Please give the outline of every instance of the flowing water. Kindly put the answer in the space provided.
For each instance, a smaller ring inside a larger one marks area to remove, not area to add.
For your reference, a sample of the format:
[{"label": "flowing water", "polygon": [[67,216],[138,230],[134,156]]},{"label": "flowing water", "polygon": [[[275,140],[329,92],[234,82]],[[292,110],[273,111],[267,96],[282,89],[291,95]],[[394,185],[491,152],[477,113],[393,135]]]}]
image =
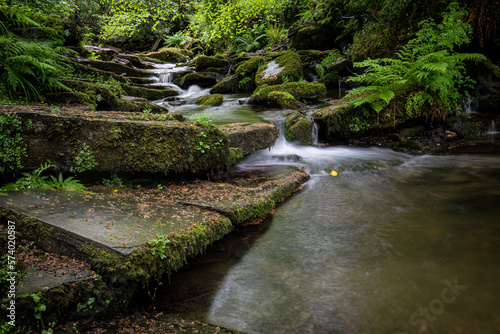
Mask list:
[{"label": "flowing water", "polygon": [[[451,156],[413,156],[377,148],[295,146],[281,137],[272,149],[260,151],[248,157],[237,167],[244,172],[270,166],[301,165],[312,177],[302,190],[286,200],[262,226],[249,228],[248,234],[232,236],[215,248],[197,265],[173,278],[171,284],[158,293],[158,309],[168,311],[193,308],[193,300],[201,300],[199,313],[211,324],[250,333],[500,333],[500,157],[483,155]],[[239,118],[239,103],[217,109],[204,109],[204,113],[225,114],[229,122]],[[256,121],[262,118],[276,120],[276,111],[245,116]]]}]

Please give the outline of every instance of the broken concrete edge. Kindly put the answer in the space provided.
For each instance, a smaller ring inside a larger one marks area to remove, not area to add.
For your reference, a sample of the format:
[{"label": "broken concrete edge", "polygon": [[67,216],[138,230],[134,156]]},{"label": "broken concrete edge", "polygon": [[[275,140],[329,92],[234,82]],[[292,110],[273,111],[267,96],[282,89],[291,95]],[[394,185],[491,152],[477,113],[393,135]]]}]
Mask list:
[{"label": "broken concrete edge", "polygon": [[[237,207],[231,211],[215,214],[207,221],[193,222],[189,228],[183,231],[169,236],[161,257],[157,252],[153,252],[154,247],[150,242],[125,257],[112,249],[77,236],[61,228],[44,223],[32,217],[6,209],[0,209],[0,224],[6,226],[9,220],[16,222],[16,231],[22,238],[33,242],[46,251],[70,256],[89,262],[99,277],[90,279],[88,277],[76,282],[68,282],[42,291],[42,302],[47,309],[44,315],[45,323],[55,321],[59,323],[71,319],[70,323],[77,321],[84,321],[126,310],[138,293],[147,289],[166,275],[170,276],[187,263],[189,259],[204,253],[209,246],[231,232],[234,225],[271,214],[279,202],[297,191],[305,181],[309,180],[309,175],[298,170],[291,175],[276,181],[268,181],[253,191],[264,193],[266,200],[252,205]],[[16,297],[16,304],[22,307],[16,316],[21,322],[35,328],[39,325],[33,311],[36,304],[30,295]],[[82,311],[78,305],[83,305],[92,299],[92,312]],[[216,212],[221,210],[209,208]]]},{"label": "broken concrete edge", "polygon": [[[93,311],[97,311],[102,315],[125,311],[138,292],[148,288],[153,282],[158,281],[165,275],[169,276],[187,263],[188,259],[201,254],[213,243],[232,231],[232,222],[227,218],[219,215],[208,221],[195,222],[187,230],[168,236],[169,243],[163,249],[164,255],[162,259],[156,252],[153,256],[153,246],[149,243],[125,257],[104,246],[94,244],[90,241],[84,242],[79,241],[71,246],[71,241],[60,238],[52,238],[61,229],[42,222],[34,218],[5,209],[0,209],[0,224],[7,226],[8,221],[16,222],[16,233],[22,238],[33,242],[39,247],[49,252],[66,255],[70,254],[91,264],[93,270],[100,275],[97,279],[66,283],[56,287],[42,291],[42,302],[47,308],[43,318],[45,323],[55,321],[59,323],[68,319],[79,321],[89,316],[88,312],[78,312],[78,304],[84,304],[91,298],[95,298],[93,305]],[[33,317],[35,304],[31,295],[16,296],[16,322],[35,328],[39,325],[39,321]],[[91,316],[96,317],[96,313]]]}]

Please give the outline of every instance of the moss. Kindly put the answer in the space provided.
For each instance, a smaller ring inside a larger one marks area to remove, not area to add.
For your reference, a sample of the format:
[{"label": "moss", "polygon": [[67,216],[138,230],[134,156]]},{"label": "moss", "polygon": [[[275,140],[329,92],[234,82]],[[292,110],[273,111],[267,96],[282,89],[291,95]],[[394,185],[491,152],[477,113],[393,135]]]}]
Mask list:
[{"label": "moss", "polygon": [[406,138],[410,137],[414,137],[422,133],[424,130],[423,126],[417,126],[415,127],[402,129],[399,133],[402,137]]},{"label": "moss", "polygon": [[213,94],[229,93],[233,93],[237,91],[239,82],[238,76],[234,75],[232,75],[223,79],[210,89],[210,93]]},{"label": "moss", "polygon": [[222,104],[223,100],[223,96],[220,94],[210,94],[212,95],[208,95],[198,98],[195,103],[201,105],[207,105],[218,106]]},{"label": "moss", "polygon": [[[270,62],[266,63],[258,68],[255,80],[256,85],[260,86],[265,84],[272,85],[280,84],[287,81],[290,82],[297,81],[301,78],[303,74],[302,70],[302,63],[299,55],[292,51],[286,51],[280,56],[274,60]],[[273,62],[277,63],[282,70],[276,70],[276,74],[266,74],[265,72],[268,68],[268,66]]]},{"label": "moss", "polygon": [[241,79],[246,76],[250,76],[253,73],[255,73],[265,60],[265,58],[261,56],[257,56],[259,57],[254,57],[241,63],[236,69],[236,74]]},{"label": "moss", "polygon": [[216,73],[206,72],[200,73],[190,73],[184,76],[177,81],[173,81],[178,83],[178,85],[183,88],[187,88],[192,85],[196,85],[207,88],[214,86],[216,84],[218,75]]},{"label": "moss", "polygon": [[338,50],[328,50],[324,51],[314,50],[300,50],[296,52],[301,58],[302,62],[311,62],[311,61],[320,63],[326,56],[332,52],[334,52],[338,53]]},{"label": "moss", "polygon": [[304,106],[305,104],[298,101],[290,94],[286,92],[277,91],[273,91],[268,94],[269,101],[268,99],[267,105],[273,107],[279,107],[285,109],[296,109]]},{"label": "moss", "polygon": [[152,52],[144,54],[139,54],[138,56],[145,60],[156,60],[155,63],[161,62],[166,63],[164,62],[173,63],[184,62],[188,60],[188,56],[180,49],[176,48],[163,48],[155,52]]},{"label": "moss", "polygon": [[220,68],[224,68],[228,66],[229,65],[227,61],[219,57],[213,56],[198,55],[193,61],[195,66],[195,70],[198,71],[202,71],[207,69],[211,67]]},{"label": "moss", "polygon": [[303,145],[312,145],[312,131],[313,123],[308,120],[306,116],[298,112],[293,112],[289,114],[285,123],[285,136],[288,141],[297,143]]},{"label": "moss", "polygon": [[[104,114],[88,112],[74,115],[70,112],[61,110],[56,113],[46,112],[17,112],[25,123],[30,119],[35,123],[37,129],[22,135],[27,144],[27,157],[20,162],[27,168],[35,168],[48,159],[64,170],[68,170],[75,153],[76,142],[79,140],[88,144],[93,152],[98,165],[94,171],[121,172],[161,172],[167,175],[183,173],[195,174],[225,170],[229,153],[228,136],[215,127],[207,128],[193,124],[174,121],[173,117],[141,113],[134,114],[116,113],[109,113]],[[205,136],[201,141],[211,149],[205,149],[199,145],[201,133]]]},{"label": "moss", "polygon": [[258,88],[247,102],[254,105],[267,104],[270,100],[270,92],[285,92],[291,94],[297,101],[309,101],[316,102],[322,100],[326,95],[326,88],[323,84],[302,82],[293,82],[285,84],[270,86],[263,86]]}]

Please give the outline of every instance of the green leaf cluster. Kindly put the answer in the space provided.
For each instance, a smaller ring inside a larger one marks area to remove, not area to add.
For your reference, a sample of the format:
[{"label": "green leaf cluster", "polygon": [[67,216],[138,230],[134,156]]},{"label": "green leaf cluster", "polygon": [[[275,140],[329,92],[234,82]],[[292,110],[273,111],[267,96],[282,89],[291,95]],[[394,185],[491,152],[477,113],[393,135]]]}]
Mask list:
[{"label": "green leaf cluster", "polygon": [[388,58],[370,59],[354,64],[355,67],[364,68],[363,74],[348,78],[350,82],[359,83],[365,85],[352,90],[344,99],[350,101],[356,106],[367,104],[378,114],[383,110],[387,110],[390,103],[396,108],[396,101],[404,102],[407,115],[422,114],[432,119],[437,116],[444,116],[451,111],[457,111],[466,89],[471,87],[472,81],[465,74],[464,60],[483,59],[484,55],[454,52],[454,48],[468,43],[470,39],[471,28],[463,19],[467,13],[460,9],[457,3],[452,3],[444,14],[442,22],[438,24],[431,19],[421,22],[421,27],[415,38],[411,40],[397,53],[395,58]]},{"label": "green leaf cluster", "polygon": [[23,177],[12,183],[9,183],[0,188],[0,192],[11,191],[16,191],[26,189],[53,189],[69,191],[85,191],[85,187],[77,180],[72,177],[64,178],[61,172],[57,177],[51,175],[47,176],[42,174],[49,169],[57,167],[48,161],[35,170],[31,173],[22,173]]}]

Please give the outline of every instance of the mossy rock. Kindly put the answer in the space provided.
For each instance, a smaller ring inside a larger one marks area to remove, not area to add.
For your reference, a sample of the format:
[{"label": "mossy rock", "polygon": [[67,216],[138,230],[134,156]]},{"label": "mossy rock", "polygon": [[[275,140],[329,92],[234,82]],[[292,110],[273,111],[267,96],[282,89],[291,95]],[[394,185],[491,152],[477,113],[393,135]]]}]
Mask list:
[{"label": "mossy rock", "polygon": [[270,93],[275,92],[285,92],[290,94],[295,100],[300,101],[317,102],[323,99],[326,95],[326,89],[325,85],[317,83],[299,82],[291,82],[280,85],[268,86],[262,86],[257,89],[248,101],[248,103],[256,105],[267,105],[271,101],[270,97]]},{"label": "mossy rock", "polygon": [[227,77],[220,81],[210,89],[210,93],[213,94],[233,93],[237,91],[238,90],[239,80],[237,75],[233,75]]},{"label": "mossy rock", "polygon": [[241,78],[246,77],[244,76],[249,76],[253,73],[256,73],[259,67],[260,66],[265,62],[265,58],[261,56],[258,56],[244,61],[240,63],[236,69],[236,75],[237,75]]},{"label": "mossy rock", "polygon": [[76,105],[84,105],[94,109],[95,105],[95,99],[91,98],[88,94],[81,92],[75,91],[77,92],[60,92],[50,93],[46,94],[45,98],[50,102],[57,104],[61,104],[68,107]]},{"label": "mossy rock", "polygon": [[288,141],[296,143],[302,145],[310,145],[313,143],[312,138],[312,133],[313,123],[304,115],[296,111],[289,113],[285,123],[285,136]]},{"label": "mossy rock", "polygon": [[268,99],[267,105],[273,107],[279,107],[285,109],[296,109],[304,106],[305,104],[301,102],[296,100],[292,95],[286,92],[278,91],[273,91],[268,94],[269,101]]},{"label": "mossy rock", "polygon": [[212,95],[208,95],[198,98],[195,103],[199,105],[205,105],[218,106],[222,104],[223,102],[223,95],[219,94],[210,94]]},{"label": "mossy rock", "polygon": [[159,100],[168,97],[180,95],[178,91],[174,89],[169,90],[167,89],[162,89],[148,88],[140,86],[126,86],[125,89],[127,95],[135,97],[139,97],[144,98],[148,100]]},{"label": "mossy rock", "polygon": [[208,72],[203,72],[199,73],[190,73],[178,79],[174,80],[174,83],[185,89],[192,85],[197,85],[201,87],[206,88],[213,87],[217,83],[217,79],[220,75],[216,73]]},{"label": "mossy rock", "polygon": [[255,82],[258,87],[265,84],[270,85],[276,85],[281,83],[298,81],[303,75],[302,63],[299,55],[291,51],[287,51],[277,58],[260,66],[257,71]]},{"label": "mossy rock", "polygon": [[[55,113],[48,111],[25,111],[17,113],[26,123],[30,118],[36,126],[34,130],[22,132],[23,139],[27,144],[27,156],[21,163],[27,168],[35,168],[48,159],[65,171],[74,165],[73,160],[79,149],[78,141],[87,144],[92,152],[98,165],[92,170],[96,172],[135,172],[195,175],[226,170],[229,157],[229,146],[228,137],[216,127],[205,127],[186,122],[175,121],[167,115],[157,115],[144,113],[96,112],[82,112],[75,114],[69,110],[60,110]],[[199,140],[211,148],[203,151]]]},{"label": "mossy rock", "polygon": [[323,51],[319,50],[298,50],[297,53],[301,58],[302,62],[315,62],[319,63],[332,52],[338,52],[338,50],[327,50]]},{"label": "mossy rock", "polygon": [[345,28],[345,24],[340,9],[335,9],[330,12],[328,17],[316,25],[308,25],[300,26],[289,31],[290,48],[298,50],[326,50],[336,48],[341,44]]},{"label": "mossy rock", "polygon": [[177,48],[163,48],[155,52],[152,52],[140,55],[141,59],[143,57],[146,59],[156,59],[161,62],[168,63],[175,63],[184,62],[188,60],[188,56],[181,49]]},{"label": "mossy rock", "polygon": [[212,56],[198,55],[193,61],[195,66],[195,70],[198,71],[202,71],[207,69],[211,67],[219,68],[223,68],[228,66],[228,62],[227,61],[216,56]]}]

